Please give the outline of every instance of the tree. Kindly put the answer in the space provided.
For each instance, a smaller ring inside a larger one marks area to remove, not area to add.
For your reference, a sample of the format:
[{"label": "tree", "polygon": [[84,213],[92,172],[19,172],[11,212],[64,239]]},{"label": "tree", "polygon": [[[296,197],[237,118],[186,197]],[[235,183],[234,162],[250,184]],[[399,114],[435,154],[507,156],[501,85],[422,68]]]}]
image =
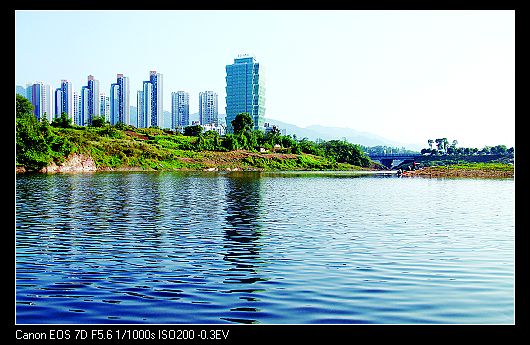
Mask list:
[{"label": "tree", "polygon": [[431,150],[432,150],[432,146],[434,142],[432,139],[428,139],[428,144]]},{"label": "tree", "polygon": [[230,151],[234,150],[238,150],[240,147],[239,148],[239,143],[235,135],[231,134],[226,134],[222,144],[224,148]]},{"label": "tree", "polygon": [[434,141],[436,144],[436,148],[437,150],[441,150],[441,145],[443,145],[442,143],[442,139],[438,138],[439,139],[435,139]]},{"label": "tree", "polygon": [[29,169],[39,169],[47,165],[52,159],[52,153],[50,148],[46,141],[46,138],[41,129],[41,125],[33,113],[33,106],[27,99],[17,94],[16,101],[16,164],[21,165]]},{"label": "tree", "polygon": [[199,135],[197,140],[194,145],[196,150],[202,150],[215,151],[224,150],[218,132],[210,130]]},{"label": "tree", "polygon": [[281,143],[282,147],[287,148],[294,147],[292,146],[296,145],[296,141],[288,135],[284,135],[286,136],[281,136]]},{"label": "tree", "polygon": [[187,136],[198,136],[202,133],[203,129],[203,127],[199,125],[195,125],[191,126],[186,126],[184,129],[184,135]]},{"label": "tree", "polygon": [[234,131],[234,134],[239,135],[248,132],[252,130],[254,124],[252,119],[249,113],[245,112],[237,115],[233,121],[231,121],[232,126]]},{"label": "tree", "polygon": [[[120,121],[119,121],[113,126],[117,129],[120,130],[126,130],[127,126],[126,124]],[[152,126],[149,128],[159,128],[156,126]]]},{"label": "tree", "polygon": [[324,150],[318,146],[315,142],[311,141],[306,138],[303,138],[303,139],[299,141],[297,147],[296,151],[302,153],[302,152],[319,156],[324,156],[325,154]]},{"label": "tree", "polygon": [[504,145],[497,145],[493,147],[491,147],[491,153],[494,154],[507,154],[508,150],[508,148]]},{"label": "tree", "polygon": [[103,116],[95,116],[92,118],[92,122],[91,126],[96,127],[102,127],[106,124],[105,117]]},{"label": "tree", "polygon": [[32,103],[26,98],[18,94],[16,94],[16,118],[22,117],[23,115],[28,114],[32,114],[34,110],[34,107]]},{"label": "tree", "polygon": [[55,118],[51,124],[51,126],[55,127],[66,128],[72,127],[72,119],[67,116],[69,115],[65,112],[62,112],[60,116],[60,117]]},{"label": "tree", "polygon": [[281,143],[281,133],[278,127],[276,126],[272,126],[272,128],[265,136],[265,141],[269,143],[272,146],[276,145]]},{"label": "tree", "polygon": [[486,145],[487,146],[485,146],[479,151],[477,152],[480,154],[490,154],[491,152],[491,147]]},{"label": "tree", "polygon": [[442,138],[443,148],[444,151],[447,152],[448,145],[449,143],[447,138]]},{"label": "tree", "polygon": [[348,163],[354,165],[364,167],[368,167],[370,164],[370,160],[365,154],[359,145],[349,143],[345,141],[335,140],[324,142],[318,145],[324,148],[325,152],[325,156],[334,159],[338,162]]},{"label": "tree", "polygon": [[438,150],[446,152],[446,150],[448,142],[447,138],[437,138],[439,139],[435,139],[435,142]]}]

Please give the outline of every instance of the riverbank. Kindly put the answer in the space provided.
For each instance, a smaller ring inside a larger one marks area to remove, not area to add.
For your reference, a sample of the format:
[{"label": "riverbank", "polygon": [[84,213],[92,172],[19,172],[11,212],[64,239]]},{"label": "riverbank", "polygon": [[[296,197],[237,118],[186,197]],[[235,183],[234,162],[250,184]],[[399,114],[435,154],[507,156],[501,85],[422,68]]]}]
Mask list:
[{"label": "riverbank", "polygon": [[416,176],[425,177],[432,177],[436,178],[443,177],[483,178],[514,178],[514,166],[510,164],[494,163],[471,163],[469,164],[462,164],[430,167],[426,167],[410,171],[403,171],[402,176],[412,177]]},{"label": "riverbank", "polygon": [[[337,141],[321,146],[306,140],[296,141],[289,137],[280,137],[282,145],[269,142],[261,132],[236,136],[232,135],[220,136],[212,131],[196,136],[185,136],[171,131],[154,128],[136,128],[129,126],[120,129],[114,126],[61,128],[42,124],[32,124],[45,134],[31,140],[23,138],[31,137],[31,133],[20,128],[20,137],[17,142],[17,158],[16,173],[29,171],[45,173],[66,172],[123,171],[139,170],[174,171],[183,170],[232,171],[236,170],[249,171],[308,170],[372,170],[382,168],[379,164],[370,161],[358,147],[352,144]],[[254,140],[254,144],[249,144],[249,140]],[[43,143],[39,147],[34,143]],[[40,151],[35,151],[34,147],[38,147]]]},{"label": "riverbank", "polygon": [[[188,156],[174,157],[170,160],[159,160],[150,164],[143,164],[142,166],[125,164],[105,164],[104,160],[94,158],[88,154],[71,154],[61,163],[57,164],[54,162],[34,172],[43,173],[74,173],[108,171],[307,171],[316,170],[339,171],[373,171],[375,168],[365,168],[343,163],[337,163],[321,157],[308,154],[257,153],[245,150],[237,150],[226,152],[204,151],[203,152],[189,151]],[[16,166],[16,173],[23,173],[31,171],[22,166]]]}]

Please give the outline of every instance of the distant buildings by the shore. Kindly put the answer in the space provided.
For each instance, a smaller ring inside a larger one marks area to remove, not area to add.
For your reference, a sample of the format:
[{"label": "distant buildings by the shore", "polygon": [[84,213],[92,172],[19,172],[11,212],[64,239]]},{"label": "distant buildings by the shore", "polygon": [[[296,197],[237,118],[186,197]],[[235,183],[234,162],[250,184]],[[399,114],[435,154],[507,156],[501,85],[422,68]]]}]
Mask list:
[{"label": "distant buildings by the shore", "polygon": [[[156,71],[150,71],[149,79],[142,82],[141,88],[136,93],[136,103],[137,111],[136,118],[131,118],[130,112],[131,98],[131,88],[128,77],[123,74],[117,74],[116,81],[110,85],[109,94],[103,93],[99,81],[92,75],[88,75],[87,82],[77,93],[70,80],[62,79],[61,84],[52,92],[52,86],[43,82],[28,83],[25,87],[16,84],[16,93],[26,97],[34,106],[34,113],[38,120],[45,118],[51,122],[63,113],[67,114],[75,125],[82,126],[91,125],[93,117],[102,116],[112,125],[119,123],[132,124],[140,128],[153,126],[178,130],[190,125],[189,93],[181,90],[171,93],[171,123],[164,123],[163,99],[164,95],[163,74]],[[234,59],[234,64],[226,65],[226,123],[219,122],[218,101],[218,92],[206,90],[199,93],[199,124],[221,133],[233,133],[231,122],[239,113],[246,112],[250,114],[254,122],[254,129],[267,130],[264,119],[265,109],[265,91],[263,69],[253,56],[241,55]]]}]

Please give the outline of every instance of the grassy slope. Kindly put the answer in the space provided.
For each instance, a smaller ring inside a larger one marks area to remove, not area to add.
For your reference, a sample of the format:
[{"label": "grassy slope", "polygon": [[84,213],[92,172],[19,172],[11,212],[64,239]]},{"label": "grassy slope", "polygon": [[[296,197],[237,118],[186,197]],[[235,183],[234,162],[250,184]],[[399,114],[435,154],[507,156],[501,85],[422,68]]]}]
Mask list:
[{"label": "grassy slope", "polygon": [[322,157],[305,154],[300,155],[275,153],[263,154],[241,150],[225,152],[211,151],[197,151],[193,150],[197,138],[178,135],[169,134],[157,129],[118,130],[114,128],[93,128],[88,127],[80,129],[67,129],[53,128],[56,134],[66,137],[75,145],[77,153],[89,154],[94,160],[99,170],[116,170],[137,167],[147,170],[200,170],[209,168],[228,169],[238,168],[244,170],[359,170],[363,168],[347,164],[337,163]]}]

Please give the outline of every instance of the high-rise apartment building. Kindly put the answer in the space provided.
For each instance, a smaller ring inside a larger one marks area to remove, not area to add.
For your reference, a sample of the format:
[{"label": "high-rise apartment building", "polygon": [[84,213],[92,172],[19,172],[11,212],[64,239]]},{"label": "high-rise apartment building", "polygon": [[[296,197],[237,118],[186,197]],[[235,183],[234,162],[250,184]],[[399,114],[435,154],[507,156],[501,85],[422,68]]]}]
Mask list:
[{"label": "high-rise apartment building", "polygon": [[151,127],[152,115],[153,107],[152,109],[153,85],[150,81],[143,81],[142,90],[137,91],[137,97],[138,119],[138,128],[146,128]]},{"label": "high-rise apartment building", "polygon": [[51,122],[53,119],[53,100],[54,98],[52,94],[50,85],[44,83],[43,88],[42,100],[43,104],[44,112],[43,117],[44,115],[46,116],[48,121]]},{"label": "high-rise apartment building", "polygon": [[63,95],[62,91],[58,88],[59,89],[56,89],[54,97],[55,103],[54,109],[55,109],[54,113],[56,118],[59,117],[62,112],[63,106]]},{"label": "high-rise apartment building", "polygon": [[185,127],[189,125],[189,93],[182,91],[172,92],[172,108],[171,113],[172,125],[171,129],[175,129],[179,127]]},{"label": "high-rise apartment building", "polygon": [[119,100],[118,101],[119,96],[118,91],[119,87],[117,83],[113,83],[111,84],[110,93],[110,121],[111,125],[115,125],[119,116],[118,117],[119,104],[118,106]]},{"label": "high-rise apartment building", "polygon": [[81,115],[82,101],[80,94],[74,91],[73,93],[74,113],[73,119],[73,123],[77,125],[81,125],[83,123]]},{"label": "high-rise apartment building", "polygon": [[[88,86],[83,86],[81,90],[80,97],[81,99],[79,112],[80,116],[78,125],[84,126],[89,125],[91,124],[91,120],[89,117],[89,102],[88,100],[90,96],[90,94]],[[75,105],[75,100],[74,103]],[[75,110],[74,113],[75,115]]]},{"label": "high-rise apartment building", "polygon": [[216,92],[210,91],[199,92],[199,116],[201,125],[212,124],[218,125],[218,96]]},{"label": "high-rise apartment building", "polygon": [[140,128],[145,128],[145,126],[143,122],[144,121],[143,114],[143,90],[138,90],[137,93],[137,127]]},{"label": "high-rise apartment building", "polygon": [[254,57],[243,56],[234,59],[234,63],[230,65],[226,65],[226,124],[228,133],[233,133],[233,129],[231,123],[239,113],[248,112],[252,118],[254,123],[254,130],[263,129],[265,109],[265,90],[263,73],[263,69]]},{"label": "high-rise apartment building", "polygon": [[52,109],[53,111],[52,99],[50,90],[50,86],[41,82],[37,82],[33,84],[29,84],[25,90],[25,96],[32,104],[34,108],[33,112],[37,119],[42,120],[45,116],[51,123],[52,119]]},{"label": "high-rise apartment building", "polygon": [[162,128],[163,126],[164,115],[163,108],[163,75],[154,71],[150,71],[150,76],[149,80],[143,82],[142,100],[141,102],[143,106],[142,115],[142,122],[146,127],[155,126]]},{"label": "high-rise apartment building", "polygon": [[105,120],[106,121],[110,123],[110,98],[103,93],[100,93],[99,96],[100,112],[100,116],[104,116]]},{"label": "high-rise apartment building", "polygon": [[61,86],[55,90],[55,116],[59,117],[63,111],[68,115],[69,118],[73,118],[74,114],[73,110],[74,106],[73,99],[73,90],[71,82],[67,80],[61,80]]},{"label": "high-rise apartment building", "polygon": [[33,83],[29,88],[30,91],[27,93],[31,96],[27,99],[29,99],[33,106],[33,112],[37,119],[41,120],[42,108],[42,88],[40,83]]},{"label": "high-rise apartment building", "polygon": [[93,116],[99,116],[100,114],[99,82],[91,75],[89,75],[87,85],[82,87],[81,96],[82,103],[81,112],[81,125],[91,125]]},{"label": "high-rise apartment building", "polygon": [[143,90],[138,90],[137,93],[137,127],[140,128],[146,128],[146,122],[144,116],[144,95]]},{"label": "high-rise apartment building", "polygon": [[129,101],[130,99],[129,78],[122,75],[124,74],[117,74],[117,82],[112,84],[110,90],[110,121],[112,125],[119,123],[130,124],[130,105]]}]

